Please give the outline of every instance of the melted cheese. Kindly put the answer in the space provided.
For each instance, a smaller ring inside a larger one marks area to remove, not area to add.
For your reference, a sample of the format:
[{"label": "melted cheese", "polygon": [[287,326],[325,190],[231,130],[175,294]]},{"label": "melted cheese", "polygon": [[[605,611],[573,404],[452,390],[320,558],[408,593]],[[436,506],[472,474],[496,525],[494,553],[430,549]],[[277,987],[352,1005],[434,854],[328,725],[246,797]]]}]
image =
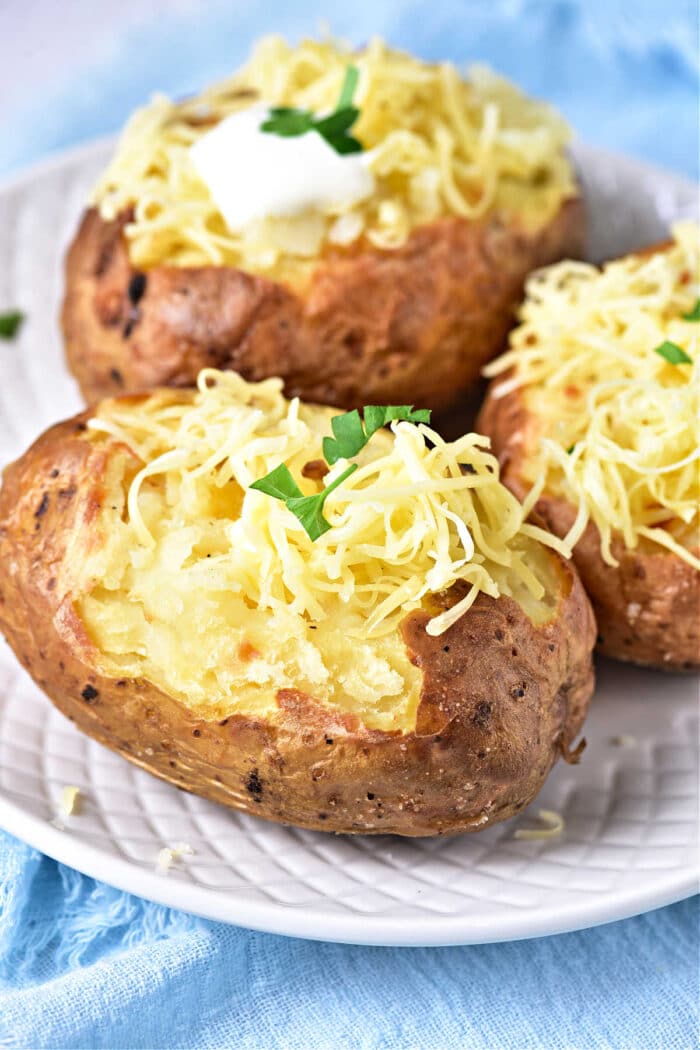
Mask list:
[{"label": "melted cheese", "polygon": [[[564,148],[570,134],[565,124],[549,106],[526,98],[514,86],[483,68],[474,68],[466,81],[450,63],[430,65],[388,48],[378,39],[356,53],[334,42],[305,42],[292,49],[278,36],[261,40],[246,66],[229,79],[180,104],[159,95],[130,119],[111,163],[92,197],[106,221],[132,206],[135,216],[126,229],[133,264],[142,268],[164,263],[183,266],[230,265],[289,279],[301,279],[311,265],[302,261],[326,247],[348,245],[363,237],[380,249],[393,249],[404,243],[412,228],[447,214],[476,219],[496,210],[506,218],[516,216],[528,228],[538,228],[551,218],[565,198],[576,192],[574,176]],[[358,67],[360,79],[355,101],[362,113],[353,130],[366,149],[365,159],[375,190],[365,201],[328,193],[302,214],[289,217],[259,216],[237,233],[228,228],[220,208],[192,160],[192,150],[223,120],[259,103],[297,107],[323,113],[334,109],[348,64]]]},{"label": "melted cheese", "polygon": [[[465,599],[429,622],[428,631],[438,635],[464,614],[480,593],[512,596],[537,623],[551,618],[559,590],[546,546],[561,547],[560,541],[524,522],[522,507],[499,481],[498,466],[484,438],[471,433],[450,444],[425,425],[398,423],[375,434],[358,458],[359,469],[329,496],[323,512],[333,527],[314,543],[285,504],[249,486],[282,462],[286,463],[305,494],[318,492],[323,482],[302,477],[303,464],[319,458],[333,411],[284,399],[279,379],[249,385],[234,373],[201,372],[197,391],[159,391],[140,403],[132,400],[104,402],[89,427],[93,440],[111,442],[122,473],[103,503],[103,543],[85,564],[86,582],[77,610],[113,673],[146,677],[196,706],[225,715],[232,711],[267,712],[279,689],[297,688],[380,728],[401,728],[414,720],[421,682],[397,630],[402,619],[434,595],[463,580]],[[348,465],[340,459],[324,480],[327,484]]]},{"label": "melted cheese", "polygon": [[[600,531],[602,556],[609,565],[617,564],[611,549],[613,538],[620,536],[628,549],[642,544],[669,549],[696,568],[700,568],[697,554],[700,494],[700,358],[698,351],[700,323],[685,320],[700,295],[698,228],[689,222],[675,227],[669,250],[612,261],[601,270],[587,264],[564,262],[531,276],[519,327],[512,333],[510,350],[483,371],[491,378],[513,370],[493,391],[496,398],[521,387],[531,415],[533,431],[526,435],[527,456],[523,468],[526,479],[579,505],[578,516],[565,542],[574,545],[591,519]],[[690,364],[671,365],[655,351],[664,341],[674,342],[692,359]]]}]

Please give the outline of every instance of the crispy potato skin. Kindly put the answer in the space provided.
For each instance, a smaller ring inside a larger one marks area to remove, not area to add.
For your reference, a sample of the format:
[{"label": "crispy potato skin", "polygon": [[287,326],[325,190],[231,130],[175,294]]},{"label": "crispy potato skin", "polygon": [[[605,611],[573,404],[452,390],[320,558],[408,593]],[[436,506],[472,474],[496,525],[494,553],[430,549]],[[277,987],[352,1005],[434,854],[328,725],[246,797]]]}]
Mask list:
[{"label": "crispy potato skin", "polygon": [[[669,671],[690,671],[700,667],[700,573],[669,551],[643,549],[631,550],[618,538],[613,541],[612,552],[619,564],[615,567],[606,564],[601,556],[599,532],[594,523],[590,522],[573,552],[573,560],[593,605],[598,627],[598,650],[609,657]],[[501,398],[494,397],[490,388],[477,421],[477,429],[491,437],[493,450],[500,460],[502,479],[522,500],[530,487],[522,478],[522,463],[533,440],[534,421],[523,402],[522,392],[515,390]],[[545,491],[535,507],[535,513],[551,531],[562,537],[566,535],[576,517],[576,508],[565,500]]]},{"label": "crispy potato skin", "polygon": [[138,277],[130,263],[123,228],[128,215],[107,224],[94,208],[87,211],[67,255],[62,325],[68,363],[87,401],[162,385],[191,387],[202,367],[236,370],[250,381],[281,375],[287,395],[346,408],[371,403],[420,403],[439,411],[477,383],[481,366],[500,349],[512,324],[526,274],[535,267],[582,253],[585,222],[581,199],[566,201],[554,219],[534,235],[494,220],[478,223],[449,217],[415,230],[402,248],[384,252],[370,248],[323,258],[303,290],[227,267],[185,268],[158,266]]},{"label": "crispy potato skin", "polygon": [[[146,680],[108,677],[99,669],[104,664],[74,610],[77,566],[92,546],[102,542],[95,518],[105,494],[103,480],[110,449],[86,440],[85,414],[49,429],[5,474],[0,496],[0,627],[25,668],[61,711],[86,733],[150,772],[179,787],[266,819],[327,831],[421,836],[471,831],[512,816],[533,799],[559,754],[565,754],[581,727],[593,688],[591,653],[595,631],[591,608],[575,572],[554,554],[561,590],[556,620],[536,629],[514,601],[481,596],[468,616],[439,638],[429,638],[424,629],[429,611],[408,614],[400,628],[412,658],[422,671],[423,679],[415,731],[404,733],[369,730],[356,717],[332,711],[312,697],[290,688],[277,693],[275,717],[265,720],[234,715],[222,721],[206,721]],[[444,606],[456,599],[448,594],[440,599]]]}]

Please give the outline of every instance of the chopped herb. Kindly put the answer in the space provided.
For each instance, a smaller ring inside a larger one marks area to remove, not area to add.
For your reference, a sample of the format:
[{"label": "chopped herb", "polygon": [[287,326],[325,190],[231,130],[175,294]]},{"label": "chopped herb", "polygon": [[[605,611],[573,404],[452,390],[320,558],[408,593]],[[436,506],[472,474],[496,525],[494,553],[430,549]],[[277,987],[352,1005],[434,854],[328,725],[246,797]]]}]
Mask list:
[{"label": "chopped herb", "polygon": [[692,364],[692,358],[677,344],[667,340],[655,348],[654,352],[658,354],[662,357],[669,363],[673,365],[684,364]]},{"label": "chopped herb", "polygon": [[249,486],[282,501],[298,519],[313,542],[332,527],[323,515],[323,507],[328,496],[358,468],[358,464],[352,464],[319,493],[305,497],[292,477],[286,464],[281,464],[266,476]]},{"label": "chopped herb", "polygon": [[[364,406],[364,423],[358,411],[354,410],[332,418],[331,425],[334,437],[323,439],[323,451],[326,461],[332,465],[342,458],[348,459],[358,454],[378,429],[392,420],[430,423],[431,410],[414,410],[413,406]],[[358,464],[351,464],[335,479],[320,492],[305,497],[284,462],[249,487],[282,501],[300,522],[313,542],[332,527],[323,515],[323,507],[328,496],[352,474],[358,469]]]},{"label": "chopped herb", "polygon": [[357,67],[353,65],[349,65],[346,69],[343,83],[338,101],[335,109],[340,110],[345,108],[351,106],[352,102],[359,80],[359,71]]},{"label": "chopped herb", "polygon": [[288,107],[278,107],[270,109],[269,118],[261,124],[261,131],[277,134],[283,137],[298,137],[312,130],[317,131],[337,153],[343,155],[362,151],[362,144],[348,132],[359,117],[360,110],[351,104],[359,78],[358,68],[352,65],[347,67],[340,95],[335,110],[327,116],[319,119],[311,111]]},{"label": "chopped herb", "polygon": [[357,409],[330,420],[334,438],[323,438],[323,454],[329,464],[333,464],[342,458],[351,458],[359,453],[376,431],[392,420],[429,423],[431,416],[430,410],[423,409],[415,410],[410,404],[400,406],[365,406],[363,410],[364,426]]},{"label": "chopped herb", "polygon": [[576,447],[576,443],[574,443],[568,447],[566,451],[568,455],[571,455]]},{"label": "chopped herb", "polygon": [[698,298],[690,311],[681,315],[684,320],[691,322],[700,322],[700,298]]},{"label": "chopped herb", "polygon": [[0,338],[9,340],[15,337],[24,319],[24,314],[17,310],[13,310],[0,314]]}]

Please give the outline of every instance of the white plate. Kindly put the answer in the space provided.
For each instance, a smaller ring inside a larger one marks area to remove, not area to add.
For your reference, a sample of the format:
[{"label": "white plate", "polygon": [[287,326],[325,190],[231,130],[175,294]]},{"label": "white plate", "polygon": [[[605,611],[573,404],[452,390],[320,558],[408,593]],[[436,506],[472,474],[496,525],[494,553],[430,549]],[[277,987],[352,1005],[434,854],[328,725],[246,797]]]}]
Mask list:
[{"label": "white plate", "polygon": [[[344,838],[281,827],[232,812],[165,785],[83,736],[51,706],[0,642],[0,825],[49,855],[101,880],[157,901],[228,922],[284,934],[370,944],[452,944],[520,938],[570,930],[628,916],[687,896],[698,889],[698,690],[695,678],[668,677],[604,663],[586,733],[589,745],[580,767],[557,766],[535,804],[515,821],[460,838],[410,841],[387,837]],[[64,368],[57,324],[62,279],[61,258],[87,193],[110,148],[100,142],[43,165],[0,190],[0,309],[18,306],[29,315],[17,341],[0,345],[0,464],[18,454],[42,428],[79,408],[79,397]],[[692,214],[695,187],[673,175],[588,148],[576,150],[592,215],[592,257],[610,255],[664,237],[674,216]],[[514,840],[516,826],[530,826],[540,806],[561,812],[567,824],[561,839],[547,842]],[[84,795],[82,813],[55,827],[63,786],[78,785]],[[165,875],[154,868],[160,849],[184,841],[195,851]],[[619,747],[612,738],[633,735],[631,746]]]}]

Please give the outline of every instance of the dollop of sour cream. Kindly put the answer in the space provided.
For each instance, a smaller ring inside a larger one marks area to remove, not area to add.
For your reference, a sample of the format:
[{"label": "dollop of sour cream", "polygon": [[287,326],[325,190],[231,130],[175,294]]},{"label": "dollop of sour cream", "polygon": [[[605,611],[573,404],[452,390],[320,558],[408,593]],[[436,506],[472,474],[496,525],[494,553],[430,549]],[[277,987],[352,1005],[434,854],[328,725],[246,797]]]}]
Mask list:
[{"label": "dollop of sour cream", "polygon": [[199,139],[190,149],[191,160],[230,230],[239,233],[255,221],[267,218],[288,217],[329,208],[345,209],[372,195],[375,185],[365,152],[340,156],[318,132],[312,130],[296,137],[283,137],[274,133],[261,131],[261,125],[269,116],[270,106],[257,104],[226,118]]}]

